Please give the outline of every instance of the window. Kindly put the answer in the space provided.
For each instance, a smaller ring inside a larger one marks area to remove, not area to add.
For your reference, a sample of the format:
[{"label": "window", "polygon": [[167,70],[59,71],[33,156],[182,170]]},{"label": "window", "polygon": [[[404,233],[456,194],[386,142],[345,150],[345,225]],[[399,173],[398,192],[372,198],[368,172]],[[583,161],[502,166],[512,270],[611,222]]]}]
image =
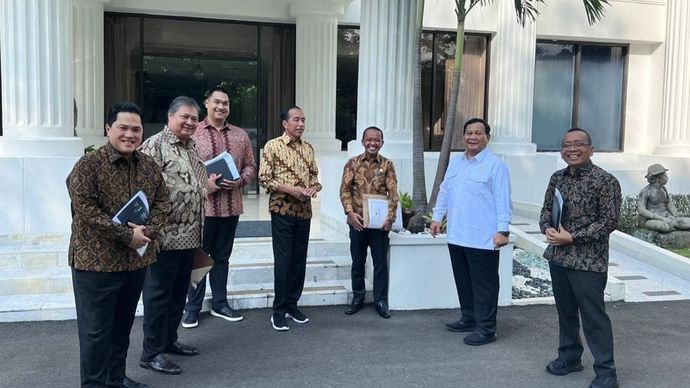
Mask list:
[{"label": "window", "polygon": [[[449,99],[453,61],[455,50],[455,33],[435,32],[427,32],[422,35],[422,109],[425,150],[436,151],[440,149],[443,136],[446,106]],[[465,38],[460,96],[458,102],[458,114],[456,122],[456,130],[452,144],[454,149],[463,149],[461,129],[466,120],[473,117],[486,117],[487,65],[488,36],[467,34]],[[338,34],[338,43],[336,109],[336,135],[343,143],[344,150],[348,141],[356,139],[357,82],[359,38],[359,30],[351,28],[340,28]]]},{"label": "window", "polygon": [[621,151],[623,124],[625,66],[627,47],[621,46],[550,42],[539,41],[536,47],[534,98],[532,140],[540,151],[556,151],[560,149],[561,138],[564,131],[572,127],[580,127],[586,129],[591,135],[596,149],[600,151]]}]

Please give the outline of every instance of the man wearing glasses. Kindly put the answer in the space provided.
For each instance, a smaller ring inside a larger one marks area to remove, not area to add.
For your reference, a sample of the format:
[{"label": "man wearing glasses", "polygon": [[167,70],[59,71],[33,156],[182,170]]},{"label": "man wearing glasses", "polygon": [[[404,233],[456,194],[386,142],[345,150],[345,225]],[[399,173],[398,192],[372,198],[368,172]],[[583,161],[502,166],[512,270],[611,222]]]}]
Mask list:
[{"label": "man wearing glasses", "polygon": [[[607,281],[609,236],[616,228],[620,219],[621,189],[616,178],[591,162],[593,148],[590,135],[582,128],[572,128],[566,132],[562,142],[561,157],[569,166],[552,174],[547,190],[540,216],[540,227],[549,244],[543,256],[549,261],[553,291],[559,318],[559,338],[558,357],[546,366],[546,371],[557,376],[583,370],[581,359],[583,348],[579,334],[579,323],[581,318],[586,340],[594,359],[594,370],[597,377],[592,381],[591,388],[618,387],[616,371],[613,354],[613,339],[611,322],[605,310],[604,291]],[[560,195],[562,199],[562,208],[560,222],[552,220],[554,198]]]},{"label": "man wearing glasses", "polygon": [[183,315],[195,249],[201,247],[204,210],[204,200],[209,179],[192,137],[198,125],[199,107],[195,100],[181,95],[173,100],[168,111],[168,122],[163,130],[145,141],[140,147],[142,152],[151,156],[161,166],[164,179],[170,193],[172,209],[167,222],[162,231],[161,249],[155,262],[148,267],[143,291],[144,313],[144,339],[140,367],[171,375],[182,373],[180,367],[165,357],[163,353],[191,356],[199,354],[198,349],[178,342],[177,329]]}]

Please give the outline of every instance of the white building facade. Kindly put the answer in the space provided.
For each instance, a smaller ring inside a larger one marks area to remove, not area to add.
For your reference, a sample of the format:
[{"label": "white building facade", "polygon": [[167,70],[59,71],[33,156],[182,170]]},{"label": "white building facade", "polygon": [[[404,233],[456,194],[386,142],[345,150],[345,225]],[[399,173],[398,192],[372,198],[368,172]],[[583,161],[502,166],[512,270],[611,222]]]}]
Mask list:
[{"label": "white building facade", "polygon": [[[250,74],[255,84],[238,81],[232,85],[246,99],[233,100],[233,112],[254,112],[245,117],[237,116],[244,128],[252,128],[257,148],[279,132],[278,110],[293,103],[302,107],[307,115],[306,138],[316,145],[324,189],[321,199],[322,222],[336,225],[343,222],[337,191],[345,158],[362,151],[357,140],[364,128],[375,124],[384,130],[386,143],[382,153],[396,161],[401,191],[412,191],[412,114],[415,0],[211,0],[196,2],[173,0],[0,0],[0,82],[2,89],[2,135],[0,139],[0,198],[0,241],[33,241],[49,236],[61,239],[69,235],[70,213],[64,178],[87,146],[104,144],[103,124],[106,105],[116,97],[133,99],[143,105],[147,130],[161,125],[171,94],[185,88],[184,81],[170,82],[164,72],[186,71],[197,84],[216,81],[219,73]],[[690,4],[683,0],[611,0],[603,20],[589,27],[580,1],[550,0],[536,22],[521,28],[516,22],[511,2],[502,0],[472,10],[465,29],[479,41],[477,89],[465,100],[474,98],[477,106],[467,111],[486,118],[493,127],[490,147],[506,159],[511,172],[516,208],[532,209],[541,203],[549,175],[564,165],[552,144],[574,123],[595,133],[595,162],[617,176],[626,195],[635,195],[644,184],[647,165],[658,162],[670,169],[669,192],[690,193],[690,70]],[[348,138],[340,135],[342,79],[339,50],[344,28],[358,31],[356,114],[347,116],[353,129]],[[443,53],[442,36],[453,34],[456,26],[453,1],[427,1],[424,22],[432,47]],[[430,102],[425,174],[429,191],[436,167],[437,154],[434,150],[434,110],[445,92],[429,85],[437,103]],[[442,70],[430,70],[437,85],[443,85]],[[229,36],[217,33],[229,22],[236,33]],[[540,92],[559,88],[558,100]],[[600,138],[606,152],[596,152]],[[470,66],[462,85],[470,83]],[[171,62],[182,51],[185,58]]]}]

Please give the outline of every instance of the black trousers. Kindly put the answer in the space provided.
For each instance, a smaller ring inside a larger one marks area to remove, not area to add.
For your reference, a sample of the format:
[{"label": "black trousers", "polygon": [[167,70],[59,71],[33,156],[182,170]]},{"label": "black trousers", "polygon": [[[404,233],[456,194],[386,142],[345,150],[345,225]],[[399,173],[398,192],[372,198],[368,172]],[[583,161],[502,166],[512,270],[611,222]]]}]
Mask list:
[{"label": "black trousers", "polygon": [[[230,217],[205,217],[204,227],[203,250],[213,258],[214,263],[208,275],[212,294],[212,308],[217,311],[225,307],[229,306],[227,298],[227,287],[229,268],[229,259],[231,255],[233,247],[236,229],[238,224],[239,216],[234,216]],[[201,309],[206,290],[206,276],[200,282],[196,289],[190,286],[187,295],[187,302],[185,310],[198,313]]]},{"label": "black trousers", "polygon": [[303,290],[305,277],[307,252],[311,220],[287,215],[271,213],[272,242],[274,257],[274,281],[275,297],[273,305],[274,313],[281,315],[296,309]]},{"label": "black trousers", "polygon": [[558,355],[560,359],[569,362],[579,361],[583,351],[579,333],[581,318],[584,333],[587,343],[594,358],[594,370],[597,376],[616,376],[616,372],[613,354],[613,338],[611,321],[605,310],[604,293],[607,281],[607,273],[602,273],[569,269],[550,263],[550,269],[552,284],[559,320],[559,342]]},{"label": "black trousers", "polygon": [[126,358],[129,345],[129,338],[135,315],[136,308],[142,289],[146,272],[145,268],[133,271],[117,272],[98,272],[77,270],[72,268],[72,276],[76,307],[80,355],[81,387],[103,387],[107,381],[119,381],[125,377]]},{"label": "black trousers", "polygon": [[374,298],[375,302],[388,300],[388,279],[389,275],[388,270],[387,256],[389,245],[389,232],[378,229],[365,229],[359,232],[350,225],[350,249],[352,260],[352,267],[351,272],[353,296],[353,303],[363,302],[365,295],[365,268],[367,256],[367,248],[371,249],[374,271]]},{"label": "black trousers", "polygon": [[147,271],[143,289],[144,315],[143,325],[144,337],[141,361],[149,361],[162,352],[170,345],[177,340],[177,329],[182,317],[190,280],[192,263],[194,255],[194,248],[184,250],[170,250],[160,251],[157,256],[157,261],[150,265]]},{"label": "black trousers", "polygon": [[499,288],[500,284],[498,272],[499,262],[499,251],[471,248],[448,244],[453,272],[461,309],[463,322],[476,324],[476,332],[486,335],[493,335],[496,330],[496,320]]}]

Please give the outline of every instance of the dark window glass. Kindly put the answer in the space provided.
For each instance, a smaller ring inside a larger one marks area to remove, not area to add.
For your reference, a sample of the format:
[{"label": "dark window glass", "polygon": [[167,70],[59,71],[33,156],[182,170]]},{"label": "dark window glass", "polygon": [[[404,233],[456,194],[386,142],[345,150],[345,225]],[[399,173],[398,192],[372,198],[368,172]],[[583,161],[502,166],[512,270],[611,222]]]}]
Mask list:
[{"label": "dark window glass", "polygon": [[104,98],[106,115],[109,108],[118,101],[131,101],[141,105],[140,81],[142,68],[141,37],[141,18],[132,16],[122,16],[114,14],[106,14],[104,21],[104,49],[105,93]]},{"label": "dark window glass", "polygon": [[336,106],[336,138],[342,142],[342,149],[346,151],[348,142],[356,139],[356,120],[358,80],[359,40],[359,30],[350,28],[342,28],[338,30],[337,57]]},{"label": "dark window glass", "polygon": [[622,46],[543,42],[538,42],[536,49],[534,100],[532,140],[540,151],[559,151],[562,136],[566,129],[573,127],[582,127],[590,133],[596,149],[602,151],[621,151],[622,137],[623,120],[625,59],[627,48]]}]

